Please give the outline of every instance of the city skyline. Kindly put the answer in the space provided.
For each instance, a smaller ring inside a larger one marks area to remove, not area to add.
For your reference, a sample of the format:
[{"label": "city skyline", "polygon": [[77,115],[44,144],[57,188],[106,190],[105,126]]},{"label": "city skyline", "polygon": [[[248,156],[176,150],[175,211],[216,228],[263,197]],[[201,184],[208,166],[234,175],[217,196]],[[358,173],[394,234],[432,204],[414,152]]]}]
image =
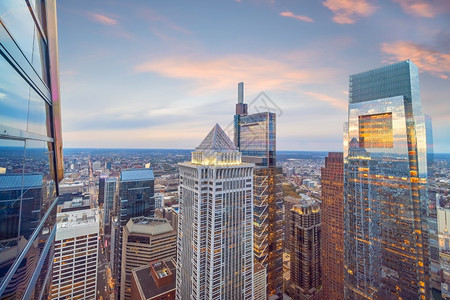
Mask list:
[{"label": "city skyline", "polygon": [[[435,153],[450,153],[449,107],[445,102],[449,93],[450,57],[448,51],[450,36],[448,32],[450,5],[443,0],[429,1],[357,1],[328,0],[315,3],[279,3],[275,1],[230,1],[212,4],[203,2],[189,3],[153,3],[149,5],[141,1],[123,3],[112,1],[83,2],[58,2],[62,107],[64,140],[64,147],[149,148],[193,149],[204,131],[217,122],[225,127],[233,121],[230,117],[237,98],[235,87],[238,82],[244,81],[246,85],[245,103],[249,103],[263,90],[278,107],[278,150],[331,151],[342,151],[342,125],[346,118],[348,95],[347,76],[410,58],[419,67],[423,111],[433,117]],[[257,113],[257,107],[249,105],[249,113]]]}]

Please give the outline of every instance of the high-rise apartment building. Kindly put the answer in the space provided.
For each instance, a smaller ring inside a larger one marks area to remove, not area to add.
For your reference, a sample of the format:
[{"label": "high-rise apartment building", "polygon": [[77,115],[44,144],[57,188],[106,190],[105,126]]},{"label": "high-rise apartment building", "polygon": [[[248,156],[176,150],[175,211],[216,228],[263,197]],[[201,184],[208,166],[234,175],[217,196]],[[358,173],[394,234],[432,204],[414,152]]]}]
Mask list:
[{"label": "high-rise apartment building", "polygon": [[319,203],[313,200],[302,200],[300,204],[294,205],[289,212],[289,225],[291,233],[290,254],[290,261],[291,265],[290,272],[290,281],[286,292],[295,300],[318,300],[322,299],[322,286],[321,255],[320,251],[321,245],[321,213]]},{"label": "high-rise apartment building", "polygon": [[407,60],[393,65],[350,76],[348,121],[344,142],[344,252],[345,280],[344,293],[346,299],[427,299],[431,298],[430,285],[430,244],[434,244],[434,235],[429,235],[429,225],[436,221],[431,220],[436,214],[430,206],[427,191],[427,148],[425,119],[422,114],[420,101],[418,69],[411,61]]},{"label": "high-rise apartment building", "polygon": [[51,299],[95,299],[96,295],[99,242],[99,217],[96,210],[92,209],[59,213],[57,215],[57,227],[55,241],[55,249],[53,263],[53,273],[51,287]]},{"label": "high-rise apartment building", "polygon": [[122,170],[120,175],[119,188],[119,193],[116,199],[115,206],[115,211],[117,218],[118,225],[114,231],[115,235],[114,240],[115,244],[114,249],[114,256],[113,277],[116,281],[115,292],[120,296],[121,270],[122,243],[123,229],[131,218],[144,216],[145,217],[153,217],[155,209],[154,194],[154,178],[153,169],[146,169],[138,169]]},{"label": "high-rise apartment building", "polygon": [[241,162],[241,154],[219,125],[216,125],[192,154],[191,162],[179,163],[180,173],[180,198],[178,239],[177,244],[177,272],[176,277],[177,299],[253,299],[254,294],[253,281],[253,206],[253,164]]},{"label": "high-rise apartment building", "polygon": [[325,159],[325,167],[321,167],[322,204],[321,202],[322,222],[321,242],[322,266],[323,298],[340,300],[344,298],[344,204],[343,153],[341,152],[330,152]]},{"label": "high-rise apartment building", "polygon": [[247,106],[244,102],[244,93],[242,81],[238,86],[238,101],[234,118],[234,141],[242,155],[242,161],[255,164],[254,177],[254,255],[255,263],[261,263],[267,270],[267,295],[282,297],[283,253],[283,202],[280,176],[281,172],[276,167],[276,114],[269,112],[262,112],[248,115]]},{"label": "high-rise apartment building", "polygon": [[131,299],[131,285],[132,269],[144,266],[148,267],[150,262],[169,259],[175,259],[176,255],[176,245],[177,233],[166,219],[160,219],[144,217],[131,218],[123,229],[123,240],[121,278],[121,292],[120,299]]},{"label": "high-rise apartment building", "polygon": [[63,175],[59,82],[56,13],[56,0],[44,0],[32,1],[0,1],[0,177],[0,298],[35,299],[48,296],[49,287],[51,279],[51,262],[53,257],[58,184]]}]

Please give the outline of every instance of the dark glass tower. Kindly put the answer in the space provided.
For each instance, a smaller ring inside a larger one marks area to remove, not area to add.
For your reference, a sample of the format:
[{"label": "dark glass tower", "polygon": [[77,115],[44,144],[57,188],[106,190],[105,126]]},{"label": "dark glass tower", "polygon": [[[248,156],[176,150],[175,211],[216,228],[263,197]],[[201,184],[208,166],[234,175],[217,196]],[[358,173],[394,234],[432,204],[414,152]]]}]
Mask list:
[{"label": "dark glass tower", "polygon": [[32,1],[19,0],[15,1],[0,1],[0,299],[38,299],[47,297],[51,282],[51,265],[53,260],[58,183],[63,176],[58,61],[56,22],[56,9],[54,0],[42,0]]},{"label": "dark glass tower", "polygon": [[256,165],[254,172],[254,253],[255,263],[259,263],[267,269],[267,294],[281,296],[282,292],[283,254],[283,215],[282,211],[283,203],[280,177],[281,172],[276,168],[276,114],[269,112],[263,112],[247,115],[247,104],[243,104],[243,83],[239,83],[238,100],[234,122],[235,143],[241,152],[243,162],[252,163]]},{"label": "dark glass tower", "polygon": [[436,214],[430,205],[427,193],[427,145],[425,119],[422,114],[419,91],[418,68],[409,60],[378,69],[350,76],[348,125],[344,142],[344,203],[345,241],[344,248],[345,282],[344,292],[346,299],[427,299],[431,298],[430,278],[431,274],[430,261],[430,245],[435,244],[435,235],[430,234],[430,227]]},{"label": "dark glass tower", "polygon": [[116,204],[117,208],[116,209],[118,221],[118,230],[115,230],[115,254],[113,270],[114,278],[116,281],[117,295],[120,295],[121,269],[122,242],[123,228],[131,218],[144,216],[145,217],[154,217],[155,208],[154,189],[154,174],[152,169],[132,169],[130,170],[122,170],[120,175],[118,200]]}]

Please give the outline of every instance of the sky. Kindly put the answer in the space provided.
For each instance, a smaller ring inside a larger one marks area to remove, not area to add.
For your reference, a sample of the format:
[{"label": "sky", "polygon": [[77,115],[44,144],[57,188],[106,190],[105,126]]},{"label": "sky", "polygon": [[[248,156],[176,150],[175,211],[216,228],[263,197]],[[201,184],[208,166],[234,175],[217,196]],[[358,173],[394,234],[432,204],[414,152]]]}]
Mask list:
[{"label": "sky", "polygon": [[410,58],[419,67],[422,110],[433,118],[434,151],[438,153],[450,153],[450,0],[239,0],[177,1],[62,0],[58,3],[59,53],[64,147],[117,148],[170,148],[191,149],[197,146],[217,122],[230,134],[237,96],[237,84],[242,81],[245,86],[245,102],[249,104],[249,113],[270,110],[277,113],[277,150],[342,151],[343,122],[348,118],[348,76]]}]

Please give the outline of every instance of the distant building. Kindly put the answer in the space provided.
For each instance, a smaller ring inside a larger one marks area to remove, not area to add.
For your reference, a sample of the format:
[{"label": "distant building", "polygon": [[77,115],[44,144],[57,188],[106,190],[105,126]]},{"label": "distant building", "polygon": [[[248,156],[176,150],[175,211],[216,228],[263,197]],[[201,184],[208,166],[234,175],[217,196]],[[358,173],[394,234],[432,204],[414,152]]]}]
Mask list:
[{"label": "distant building", "polygon": [[267,282],[266,284],[267,278],[266,269],[263,265],[259,263],[255,263],[254,266],[254,300],[265,300],[267,299],[267,295],[266,291],[267,289]]},{"label": "distant building", "polygon": [[212,299],[253,299],[254,294],[253,281],[253,206],[253,164],[241,163],[241,153],[217,123],[197,148],[192,153],[191,162],[179,163],[180,175],[180,200],[177,263],[177,291],[176,296],[178,300],[191,299],[195,300]]},{"label": "distant building", "polygon": [[83,193],[84,189],[84,184],[81,182],[77,182],[73,183],[70,183],[60,184],[59,189],[59,194],[61,195],[66,194],[79,193]]},{"label": "distant building", "polygon": [[344,299],[344,205],[343,156],[343,152],[330,152],[325,159],[325,166],[321,170],[322,196],[322,202],[321,206],[322,214],[322,241],[321,245],[322,265],[323,298],[339,300]]},{"label": "distant building", "polygon": [[291,233],[290,256],[291,268],[290,283],[287,289],[287,294],[295,300],[322,300],[322,283],[321,260],[320,248],[321,240],[321,215],[319,202],[303,200],[300,204],[294,205],[290,212],[290,225]]},{"label": "distant building", "polygon": [[176,284],[176,268],[175,261],[171,260],[162,260],[151,262],[151,263],[132,270],[131,285],[131,300],[175,300]]},{"label": "distant building", "polygon": [[162,193],[155,193],[155,209],[160,209],[164,207],[164,194]]},{"label": "distant building", "polygon": [[159,219],[143,217],[131,218],[123,229],[123,237],[121,279],[121,292],[120,299],[130,299],[131,295],[131,270],[138,267],[144,266],[148,267],[149,262],[170,259],[175,259],[176,255],[176,243],[177,233],[166,219]]},{"label": "distant building", "polygon": [[98,203],[99,207],[102,207],[104,203],[105,197],[105,185],[106,177],[102,176],[99,179],[98,196]]},{"label": "distant building", "polygon": [[94,161],[92,165],[93,171],[101,171],[101,162],[99,161]]},{"label": "distant building", "polygon": [[255,263],[261,263],[267,270],[267,294],[282,297],[283,249],[283,203],[281,181],[282,172],[276,166],[276,114],[271,112],[261,112],[249,115],[247,106],[244,102],[244,83],[240,82],[238,86],[238,101],[234,118],[234,143],[241,153],[243,162],[255,164],[254,175],[254,255]]},{"label": "distant building", "polygon": [[111,231],[111,219],[112,213],[114,209],[114,199],[116,194],[117,188],[117,179],[115,178],[106,178],[105,183],[104,197],[103,214],[104,218],[103,222],[104,226],[104,233],[108,235]]},{"label": "distant building", "polygon": [[62,213],[57,213],[57,225],[55,241],[55,251],[53,261],[53,273],[52,280],[51,299],[94,299],[96,295],[99,237],[99,220],[96,210],[89,209]]},{"label": "distant building", "polygon": [[76,197],[71,200],[67,201],[65,201],[60,205],[58,205],[58,213],[68,212],[75,211],[90,209],[90,200],[82,197]]}]

